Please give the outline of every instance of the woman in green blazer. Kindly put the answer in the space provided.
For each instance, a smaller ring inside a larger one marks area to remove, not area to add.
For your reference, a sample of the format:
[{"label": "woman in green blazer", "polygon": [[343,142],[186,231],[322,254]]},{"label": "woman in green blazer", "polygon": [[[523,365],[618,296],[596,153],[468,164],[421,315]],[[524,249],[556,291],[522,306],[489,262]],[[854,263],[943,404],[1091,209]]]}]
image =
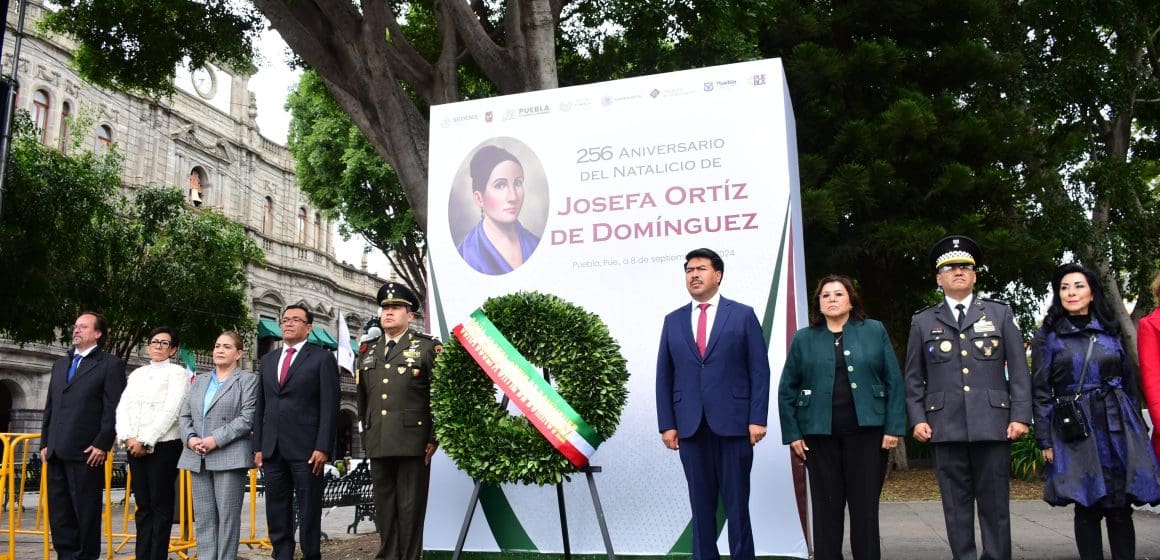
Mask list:
[{"label": "woman in green blazer", "polygon": [[783,444],[789,444],[794,454],[806,463],[811,488],[814,534],[825,536],[813,542],[816,560],[842,559],[842,540],[833,536],[843,534],[844,514],[848,504],[851,521],[851,548],[854,559],[880,559],[878,509],[889,449],[896,447],[905,430],[904,387],[897,359],[882,323],[865,317],[860,299],[848,276],[830,275],[819,281],[811,311],[811,325],[794,333],[779,385],[778,401]]}]

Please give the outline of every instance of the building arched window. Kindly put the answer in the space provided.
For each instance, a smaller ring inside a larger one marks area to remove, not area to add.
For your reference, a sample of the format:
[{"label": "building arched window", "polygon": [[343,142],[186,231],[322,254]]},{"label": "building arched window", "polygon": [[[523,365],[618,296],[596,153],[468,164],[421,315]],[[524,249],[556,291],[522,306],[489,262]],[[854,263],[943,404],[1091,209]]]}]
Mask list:
[{"label": "building arched window", "polygon": [[66,153],[68,152],[70,139],[69,120],[71,116],[71,108],[70,103],[66,101],[62,105],[59,131],[59,148],[61,152]]},{"label": "building arched window", "polygon": [[107,125],[100,125],[97,129],[97,139],[95,147],[97,155],[103,156],[107,154],[109,149],[113,143],[113,133],[111,127]]},{"label": "building arched window", "polygon": [[265,196],[265,205],[263,209],[263,216],[262,229],[263,233],[269,235],[273,233],[274,223],[274,199],[270,196]]},{"label": "building arched window", "polygon": [[300,207],[298,212],[297,233],[297,239],[299,243],[306,244],[307,240],[307,211],[305,207]]},{"label": "building arched window", "polygon": [[319,212],[315,212],[314,217],[314,242],[317,249],[325,249],[324,244],[325,238],[323,234],[323,220],[321,215]]},{"label": "building arched window", "polygon": [[206,202],[203,184],[202,170],[198,167],[194,167],[191,171],[188,178],[188,194],[189,202],[195,206],[199,207]]},{"label": "building arched window", "polygon": [[49,105],[49,97],[46,91],[38,89],[33,93],[33,107],[32,114],[33,122],[39,134],[41,143],[47,142],[47,132]]}]

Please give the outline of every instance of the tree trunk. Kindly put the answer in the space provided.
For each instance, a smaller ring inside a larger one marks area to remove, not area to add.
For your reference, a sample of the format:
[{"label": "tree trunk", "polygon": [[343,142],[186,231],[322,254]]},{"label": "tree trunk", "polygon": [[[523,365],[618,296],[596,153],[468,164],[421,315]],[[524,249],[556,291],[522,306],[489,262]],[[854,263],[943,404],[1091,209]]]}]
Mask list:
[{"label": "tree trunk", "polygon": [[458,100],[457,70],[461,55],[460,44],[483,72],[504,94],[557,87],[555,31],[564,2],[547,0],[507,0],[504,46],[500,47],[488,33],[491,24],[482,21],[469,2],[437,0],[434,7],[441,40],[441,53],[434,64],[423,59],[410,45],[390,4],[379,2],[364,3],[361,14],[349,3],[314,0],[254,0],[254,4],[267,18],[293,51],[322,77],[333,97],[370,141],[379,155],[396,171],[420,228],[427,230],[427,193],[429,121],[410,99],[414,92],[430,105]]}]

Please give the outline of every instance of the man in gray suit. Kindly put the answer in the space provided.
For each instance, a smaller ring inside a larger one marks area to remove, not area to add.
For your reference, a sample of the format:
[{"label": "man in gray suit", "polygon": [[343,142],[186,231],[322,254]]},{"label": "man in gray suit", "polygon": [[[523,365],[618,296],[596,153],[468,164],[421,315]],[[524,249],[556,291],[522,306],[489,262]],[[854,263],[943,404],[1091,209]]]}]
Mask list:
[{"label": "man in gray suit", "polygon": [[437,447],[430,413],[430,375],[437,355],[443,347],[433,336],[408,329],[419,304],[413,292],[402,284],[387,282],[377,292],[381,308],[380,321],[384,334],[361,349],[358,366],[357,392],[359,412],[364,424],[363,442],[370,461],[375,494],[376,520],[380,537],[380,548],[375,558],[389,560],[417,560],[421,557],[423,528],[430,473],[430,461]]},{"label": "man in gray suit", "polygon": [[976,243],[968,237],[955,235],[940,240],[931,251],[930,259],[945,300],[917,312],[912,319],[906,358],[906,400],[909,420],[917,441],[930,441],[942,500],[949,543],[955,560],[975,560],[974,509],[978,505],[984,559],[1010,559],[1012,554],[1009,512],[1010,442],[1026,433],[1031,419],[1031,383],[1022,337],[1009,306],[1001,301],[976,297],[973,292],[976,279],[975,268],[981,253]]}]

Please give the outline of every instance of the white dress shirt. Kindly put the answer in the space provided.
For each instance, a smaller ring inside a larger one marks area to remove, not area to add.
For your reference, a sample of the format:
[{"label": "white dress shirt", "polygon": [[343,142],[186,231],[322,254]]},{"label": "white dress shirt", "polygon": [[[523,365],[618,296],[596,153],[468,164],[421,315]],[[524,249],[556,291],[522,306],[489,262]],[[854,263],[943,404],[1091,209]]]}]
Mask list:
[{"label": "white dress shirt", "polygon": [[959,321],[960,319],[958,315],[960,311],[956,308],[958,304],[963,304],[963,308],[962,313],[965,314],[973,302],[973,293],[962,300],[956,300],[949,296],[944,296],[947,304],[952,311],[955,320]]},{"label": "white dress shirt", "polygon": [[697,327],[701,311],[699,307],[702,303],[708,303],[709,307],[705,309],[706,315],[706,335],[705,342],[707,347],[709,342],[720,300],[720,293],[718,292],[705,302],[692,301],[691,325],[694,341],[696,341]]}]

